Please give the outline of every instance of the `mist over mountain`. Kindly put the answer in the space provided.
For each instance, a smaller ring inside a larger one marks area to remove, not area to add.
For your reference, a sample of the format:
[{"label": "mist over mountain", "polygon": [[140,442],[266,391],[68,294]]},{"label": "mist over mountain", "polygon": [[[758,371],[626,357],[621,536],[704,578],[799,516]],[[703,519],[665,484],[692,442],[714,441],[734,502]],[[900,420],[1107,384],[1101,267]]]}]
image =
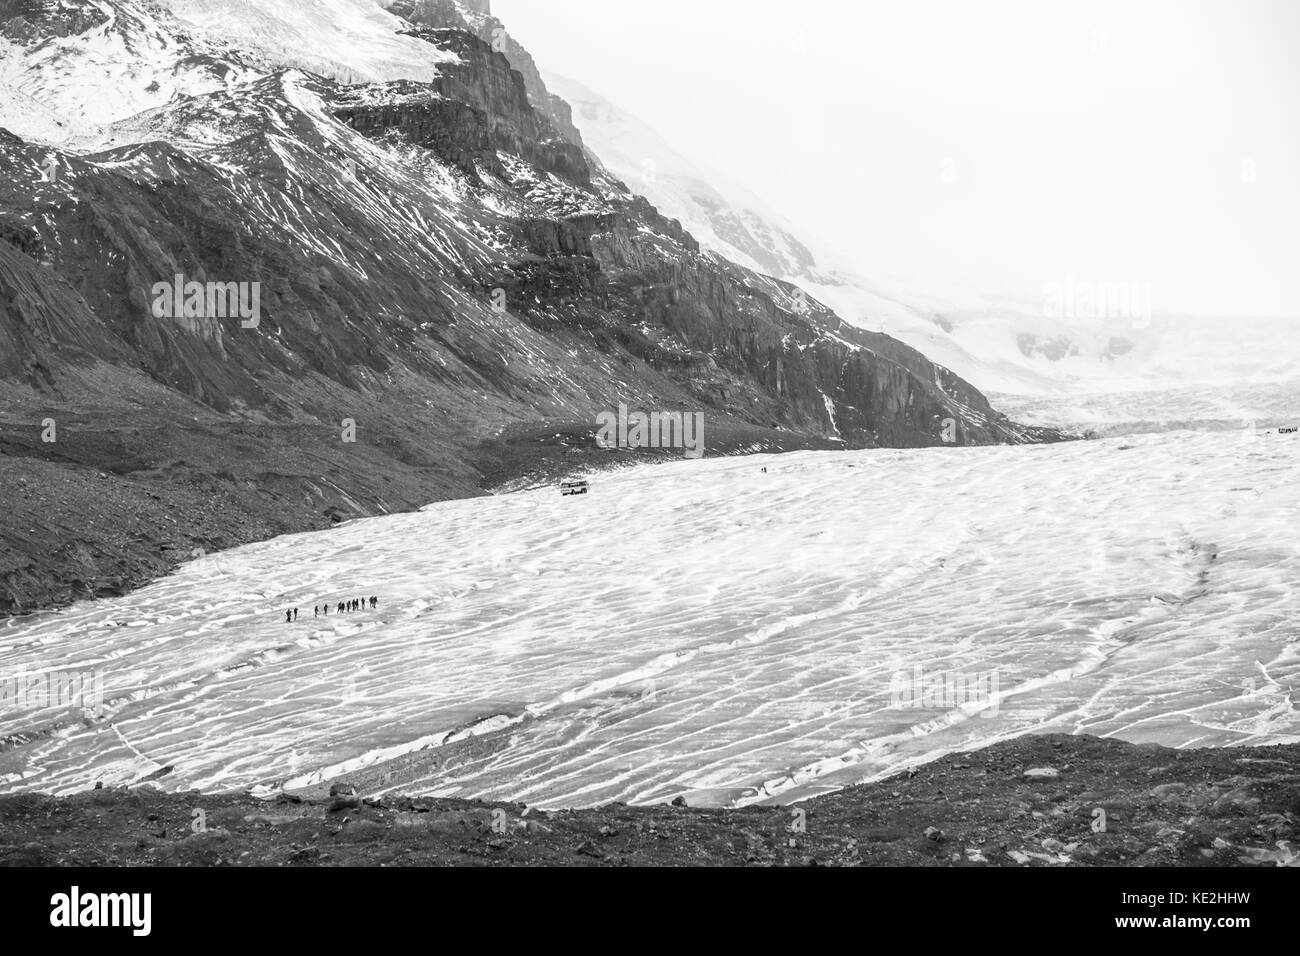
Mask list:
[{"label": "mist over mountain", "polygon": [[[1097,282],[1086,276],[1063,275],[1035,297],[928,276],[922,262],[910,276],[879,269],[789,225],[752,192],[681,154],[652,128],[580,82],[548,72],[545,81],[569,102],[585,141],[613,172],[682,224],[704,247],[761,272],[798,284],[850,323],[897,337],[981,388],[1005,394],[1048,397],[1082,393],[1118,393],[1200,386],[1216,389],[1300,381],[1300,320],[1176,314],[1161,308],[1158,291],[1143,283]],[[817,175],[816,161],[794,175]]]},{"label": "mist over mountain", "polygon": [[728,182],[722,175],[702,170],[670,147],[656,132],[576,81],[547,72],[545,82],[573,107],[578,127],[584,130],[595,155],[634,189],[647,195],[665,214],[679,220],[705,247],[758,272],[787,278],[806,277],[817,267],[813,256],[756,196]]}]

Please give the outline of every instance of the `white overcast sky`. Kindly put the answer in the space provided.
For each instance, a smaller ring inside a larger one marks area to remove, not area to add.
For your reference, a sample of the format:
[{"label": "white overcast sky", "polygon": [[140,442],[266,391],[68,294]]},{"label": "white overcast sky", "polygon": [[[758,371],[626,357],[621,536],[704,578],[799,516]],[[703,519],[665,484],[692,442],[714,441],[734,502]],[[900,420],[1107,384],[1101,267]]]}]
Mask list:
[{"label": "white overcast sky", "polygon": [[612,0],[493,0],[493,10],[544,68],[578,80],[658,130],[672,147],[758,193],[825,258],[837,257],[867,277],[874,271],[971,283],[984,289],[1038,296],[1045,284],[1065,280],[1151,283],[1157,311],[1300,316],[1300,0]]}]

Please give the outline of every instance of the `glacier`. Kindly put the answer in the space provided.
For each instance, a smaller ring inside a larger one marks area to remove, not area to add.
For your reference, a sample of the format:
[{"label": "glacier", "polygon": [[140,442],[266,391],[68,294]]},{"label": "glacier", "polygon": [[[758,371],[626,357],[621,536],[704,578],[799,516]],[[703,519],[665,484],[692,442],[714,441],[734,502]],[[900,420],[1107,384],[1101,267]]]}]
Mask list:
[{"label": "glacier", "polygon": [[[0,709],[0,792],[56,792],[144,782],[169,790],[292,790],[359,773],[366,790],[523,801],[544,808],[662,802],[684,794],[693,805],[783,803],[880,777],[947,753],[1035,732],[1087,733],[1178,747],[1300,742],[1295,694],[1300,677],[1300,434],[1250,428],[1243,431],[1174,431],[1054,445],[827,452],[678,461],[589,474],[590,494],[565,498],[552,486],[436,505],[203,556],[138,592],[8,621],[0,630],[0,682],[34,674],[94,674],[103,688],[102,708]],[[376,594],[376,611],[313,618],[314,605]],[[994,689],[974,702],[909,690],[930,685]]]}]

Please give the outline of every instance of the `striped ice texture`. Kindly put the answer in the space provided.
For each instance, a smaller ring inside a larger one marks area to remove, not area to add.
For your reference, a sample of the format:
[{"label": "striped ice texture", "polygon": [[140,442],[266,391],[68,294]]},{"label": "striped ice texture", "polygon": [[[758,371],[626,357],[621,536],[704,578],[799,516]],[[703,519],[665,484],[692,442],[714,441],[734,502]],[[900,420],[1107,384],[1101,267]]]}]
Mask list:
[{"label": "striped ice texture", "polygon": [[[299,785],[354,771],[421,747],[428,770],[402,781],[405,791],[520,800],[547,807],[687,798],[702,805],[787,800],[877,777],[942,753],[1033,731],[1083,732],[1184,747],[1300,741],[1296,696],[1300,659],[1300,434],[1175,432],[1052,446],[892,450],[682,461],[593,476],[590,495],[562,498],[557,487],[435,505],[419,513],[354,522],[326,532],[289,536],[198,561],[133,595],[12,622],[0,631],[0,678],[43,670],[103,672],[106,712],[86,718],[68,709],[0,713],[0,738],[23,733],[30,742],[0,749],[0,791],[66,791],[138,781],[170,764],[165,789]],[[912,701],[896,681],[996,676],[997,699]],[[313,604],[377,594],[379,611],[313,619]],[[299,623],[286,625],[283,608],[300,607]]]}]

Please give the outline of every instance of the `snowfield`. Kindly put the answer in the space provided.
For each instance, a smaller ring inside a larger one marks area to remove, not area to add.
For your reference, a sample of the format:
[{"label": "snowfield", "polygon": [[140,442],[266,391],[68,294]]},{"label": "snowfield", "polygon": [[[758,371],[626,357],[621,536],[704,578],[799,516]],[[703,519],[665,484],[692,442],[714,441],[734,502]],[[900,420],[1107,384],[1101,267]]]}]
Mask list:
[{"label": "snowfield", "polygon": [[[1176,432],[1065,445],[827,453],[688,461],[593,476],[590,495],[564,498],[553,488],[436,505],[418,513],[355,522],[327,532],[286,537],[193,562],[171,577],[131,595],[10,622],[0,630],[0,675],[11,689],[0,725],[0,791],[68,791],[136,782],[172,765],[156,784],[170,790],[303,786],[416,750],[476,737],[403,791],[518,800],[545,807],[663,801],[684,793],[693,805],[787,801],[883,775],[942,753],[1032,731],[1085,732],[1182,747],[1300,742],[1295,696],[1300,679],[1300,433]],[[48,671],[102,674],[104,710],[14,710],[13,679]],[[378,611],[312,618],[313,604],[379,594]],[[283,608],[298,606],[303,616],[286,625]]]}]

